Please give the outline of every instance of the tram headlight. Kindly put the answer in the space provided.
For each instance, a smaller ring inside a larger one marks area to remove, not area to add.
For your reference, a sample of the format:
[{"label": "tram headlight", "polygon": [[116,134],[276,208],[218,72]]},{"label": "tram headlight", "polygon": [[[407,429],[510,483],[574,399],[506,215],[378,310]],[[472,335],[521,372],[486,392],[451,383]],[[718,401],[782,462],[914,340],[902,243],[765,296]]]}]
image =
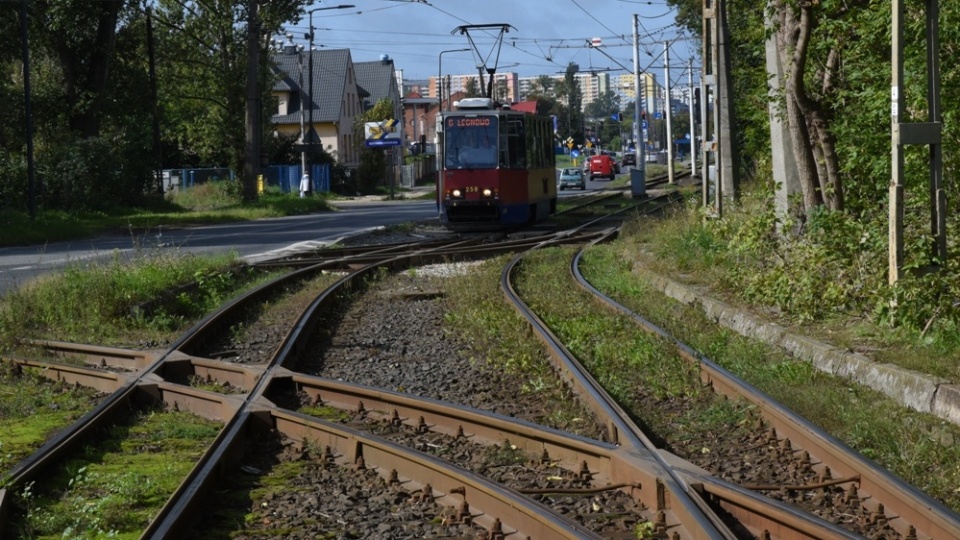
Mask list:
[{"label": "tram headlight", "polygon": [[492,196],[493,194],[492,190],[488,188],[485,188],[482,192],[482,196],[488,198]]},{"label": "tram headlight", "polygon": [[458,198],[462,197],[462,193],[461,190],[457,189],[453,189],[451,194],[454,198]]}]

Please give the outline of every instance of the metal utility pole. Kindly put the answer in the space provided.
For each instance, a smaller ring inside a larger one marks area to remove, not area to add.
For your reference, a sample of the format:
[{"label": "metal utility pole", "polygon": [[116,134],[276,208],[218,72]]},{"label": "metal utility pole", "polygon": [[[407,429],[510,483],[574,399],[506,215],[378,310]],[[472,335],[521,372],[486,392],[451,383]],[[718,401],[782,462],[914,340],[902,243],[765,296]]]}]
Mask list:
[{"label": "metal utility pole", "polygon": [[765,46],[766,66],[769,98],[768,103],[768,116],[770,128],[771,151],[773,180],[776,186],[775,197],[775,207],[778,218],[777,229],[782,230],[783,224],[792,213],[791,202],[795,194],[802,192],[794,154],[792,148],[792,136],[785,120],[785,112],[780,104],[781,100],[777,98],[784,87],[784,72],[779,47],[776,36],[773,4],[776,0],[767,0],[768,4],[765,13],[765,24],[768,34]]},{"label": "metal utility pole", "polygon": [[155,50],[152,23],[152,11],[149,5],[146,9],[146,22],[147,44],[149,68],[149,76],[151,92],[151,99],[153,122],[153,139],[156,163],[156,179],[157,195],[162,196],[164,192],[163,179],[163,166],[160,121],[160,116],[158,102],[157,81],[155,65]]},{"label": "metal utility pole", "polygon": [[307,142],[306,137],[304,108],[303,81],[303,46],[296,46],[296,51],[298,64],[299,80],[298,84],[300,95],[300,131],[301,143],[303,147],[301,151],[301,176],[308,174],[307,165]]},{"label": "metal utility pole", "polygon": [[308,137],[309,141],[304,140],[303,142],[310,145],[311,153],[315,152],[312,145],[317,142],[313,140],[314,129],[313,118],[313,112],[315,108],[313,96],[313,83],[314,79],[313,74],[314,50],[314,27],[312,23],[313,13],[317,11],[347,9],[355,7],[355,5],[339,5],[334,6],[315,8],[308,11],[309,17],[309,32],[308,37],[309,41],[308,52],[309,56],[308,63],[308,94],[309,126]]},{"label": "metal utility pole", "polygon": [[716,12],[716,61],[719,92],[715,107],[717,120],[716,127],[717,132],[722,133],[719,139],[722,144],[717,148],[721,156],[717,167],[723,167],[723,193],[729,200],[737,197],[739,192],[739,151],[737,146],[735,106],[732,97],[732,73],[729,49],[729,27],[727,21],[725,4],[726,0],[713,0],[717,3]]},{"label": "metal utility pole", "polygon": [[673,145],[672,124],[671,125],[672,111],[671,80],[669,62],[669,42],[664,41],[665,62],[664,66],[665,74],[665,81],[666,103],[665,111],[666,123],[666,140],[668,175],[668,184],[675,184]]},{"label": "metal utility pole", "polygon": [[[713,96],[713,132],[711,137],[708,118],[704,113],[701,130],[703,138],[703,168],[704,174],[702,183],[703,203],[704,208],[710,208],[710,190],[713,186],[714,195],[713,200],[715,217],[722,217],[723,195],[722,170],[720,166],[720,131],[716,128],[719,121],[719,112],[718,107],[720,90],[718,72],[718,3],[722,0],[703,0],[702,58],[704,59],[703,73],[701,79],[701,107],[705,112]],[[710,153],[714,155],[713,177],[710,176]]]},{"label": "metal utility pole", "polygon": [[903,145],[929,145],[929,178],[931,223],[930,230],[934,239],[930,255],[935,264],[945,264],[947,257],[946,222],[946,199],[942,184],[942,124],[940,100],[938,0],[926,0],[927,104],[928,117],[926,122],[900,122],[900,112],[906,110],[906,98],[904,94],[904,31],[903,27],[904,11],[904,0],[894,0],[892,4],[892,83],[891,87],[892,155],[892,174],[889,189],[889,263],[888,280],[891,285],[896,283],[901,276],[904,262],[904,168]]},{"label": "metal utility pole", "polygon": [[442,64],[442,57],[445,53],[460,52],[469,52],[473,50],[465,47],[460,49],[442,50],[438,56],[438,67],[437,92],[439,100],[439,111],[443,113],[443,94],[444,96],[443,87]]},{"label": "metal utility pole", "polygon": [[641,117],[642,97],[641,83],[639,65],[639,15],[633,14],[633,68],[635,80],[634,140],[635,144],[636,165],[631,171],[631,195],[636,198],[646,196],[645,183],[645,168],[646,164],[645,153],[645,146],[646,142],[644,137]]},{"label": "metal utility pole", "polygon": [[695,105],[693,79],[693,67],[692,58],[688,62],[688,75],[689,101],[688,105],[689,115],[689,134],[690,144],[691,174],[695,175],[697,166],[696,153],[695,124]]}]

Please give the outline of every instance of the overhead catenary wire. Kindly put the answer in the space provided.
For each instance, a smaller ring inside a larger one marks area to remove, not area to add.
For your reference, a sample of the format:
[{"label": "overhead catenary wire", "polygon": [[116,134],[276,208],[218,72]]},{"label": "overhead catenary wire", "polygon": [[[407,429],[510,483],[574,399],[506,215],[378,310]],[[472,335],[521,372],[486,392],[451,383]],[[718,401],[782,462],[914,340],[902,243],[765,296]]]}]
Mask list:
[{"label": "overhead catenary wire", "polygon": [[[470,23],[471,16],[464,16],[460,9],[452,10],[441,2],[425,0],[366,0],[367,3],[380,2],[382,6],[336,14],[338,18],[334,24],[326,23],[324,31],[332,34],[320,45],[329,48],[348,48],[362,54],[368,51],[381,54],[387,52],[396,60],[404,58],[417,59],[431,59],[436,55],[423,52],[423,48],[441,48],[463,46],[463,39],[454,40],[447,34],[429,31],[444,17],[463,23]],[[509,36],[503,49],[504,61],[517,61],[521,67],[521,75],[525,71],[550,70],[583,60],[583,51],[591,52],[585,41],[597,34],[553,36],[544,34],[542,25],[537,25],[535,29],[516,28],[517,34]],[[399,8],[413,5],[405,13],[418,13],[420,17],[429,17],[430,24],[418,32],[406,31],[403,26],[382,30],[359,24],[360,18],[354,18],[358,24],[354,27],[339,25],[345,14],[371,13],[389,8]],[[615,65],[623,69],[630,61],[613,52],[613,48],[625,48],[633,45],[627,36],[604,23],[599,14],[591,13],[591,19],[602,29],[601,36],[607,53]],[[641,46],[651,58],[664,40],[677,41],[690,39],[674,35],[679,30],[675,24],[649,26],[653,17],[648,17]],[[473,37],[474,43],[482,49],[495,42],[497,32],[477,32]],[[571,8],[565,8],[566,12],[583,12],[587,7],[582,0],[571,0]],[[404,70],[408,76],[417,72],[399,61],[396,68]],[[367,36],[354,38],[350,35],[377,33],[375,40]],[[435,12],[442,17],[426,15],[427,10]],[[666,5],[662,2],[649,2],[650,5]],[[489,63],[490,58],[478,58],[484,63]],[[420,60],[413,60],[411,64],[420,65]],[[575,48],[570,43],[584,43]],[[293,25],[292,30],[297,33],[298,28]],[[413,35],[420,39],[407,39]],[[659,12],[656,17],[667,15]],[[550,6],[558,10],[563,8]],[[656,64],[655,58],[650,64]]]}]

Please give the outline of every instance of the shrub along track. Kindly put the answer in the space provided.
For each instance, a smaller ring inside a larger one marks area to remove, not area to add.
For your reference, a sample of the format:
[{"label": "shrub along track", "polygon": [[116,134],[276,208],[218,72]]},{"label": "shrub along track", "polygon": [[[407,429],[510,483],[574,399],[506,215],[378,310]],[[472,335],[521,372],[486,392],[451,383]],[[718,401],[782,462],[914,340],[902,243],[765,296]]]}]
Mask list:
[{"label": "shrub along track", "polygon": [[[704,497],[726,502],[749,496],[686,465],[659,480],[653,476],[644,458],[637,464],[637,449],[611,446],[604,438],[619,440],[624,429],[610,431],[611,420],[594,415],[570,397],[571,387],[545,377],[542,367],[534,380],[483,366],[484,350],[467,350],[453,336],[441,332],[444,290],[461,282],[457,265],[427,266],[411,272],[364,271],[365,279],[349,278],[352,293],[322,294],[316,303],[305,300],[343,274],[316,275],[323,270],[343,272],[376,258],[367,249],[329,259],[288,264],[308,265],[299,279],[285,278],[285,292],[253,293],[233,303],[239,310],[229,317],[210,317],[138,376],[135,388],[168,405],[230,420],[220,438],[149,528],[146,536],[169,537],[192,529],[197,508],[205,508],[200,536],[234,530],[235,537],[252,538],[284,531],[293,538],[334,531],[374,538],[491,534],[523,528],[536,538],[579,537],[655,534],[677,538],[728,537],[734,532],[707,532],[703,522],[714,518],[682,516],[697,510],[684,504],[684,484],[697,482]],[[450,460],[505,485],[525,491],[554,510],[534,504],[537,519],[515,515],[524,504],[514,501],[497,516],[497,495],[513,500],[483,479],[463,473],[427,486],[421,481],[444,466],[423,457],[416,467],[397,464],[413,460],[389,441]],[[766,509],[781,521],[801,522],[817,536],[793,536],[772,529],[772,537],[844,537],[842,533],[781,508]],[[239,491],[239,502],[230,497],[218,501],[215,511],[199,499],[212,488],[206,477],[226,470],[226,481]],[[413,262],[464,257],[463,246],[419,244]],[[443,403],[403,398],[402,393],[416,394],[501,413],[503,417],[475,419],[477,413],[449,411]],[[508,247],[488,245],[481,255],[525,249],[516,243]],[[750,538],[760,530],[741,523],[737,537]],[[507,417],[511,416],[564,430],[548,431]],[[206,391],[222,392],[225,386],[247,394],[246,399]],[[262,325],[292,328],[289,333],[256,331]],[[760,447],[776,446],[780,455],[792,454],[781,445],[761,438]],[[332,378],[368,385],[336,388]],[[31,475],[15,470],[13,486]],[[50,464],[38,459],[28,470],[38,471]],[[242,459],[229,450],[250,447]],[[317,421],[315,417],[332,419],[345,428]],[[581,244],[589,238],[565,238],[568,243]],[[394,466],[401,471],[395,482],[390,471]],[[613,483],[620,489],[596,489]],[[247,523],[238,533],[236,523]]]}]

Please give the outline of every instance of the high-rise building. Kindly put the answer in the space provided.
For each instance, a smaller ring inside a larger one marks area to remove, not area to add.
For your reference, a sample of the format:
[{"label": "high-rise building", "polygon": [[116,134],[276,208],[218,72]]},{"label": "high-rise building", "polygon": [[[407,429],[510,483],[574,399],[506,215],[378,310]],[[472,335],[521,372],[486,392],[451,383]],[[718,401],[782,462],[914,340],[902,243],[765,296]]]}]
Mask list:
[{"label": "high-rise building", "polygon": [[[655,111],[662,110],[663,106],[662,91],[657,83],[656,75],[646,72],[640,72],[642,102],[644,110],[651,111]],[[616,94],[620,96],[621,105],[624,106],[636,100],[636,77],[632,73],[615,76],[613,82],[613,89]]]},{"label": "high-rise building", "polygon": [[[492,97],[496,100],[503,103],[510,103],[518,101],[520,95],[518,81],[518,75],[514,72],[494,73],[494,83],[492,89]],[[479,74],[444,74],[444,96],[466,91],[468,81],[473,80],[479,92],[485,96],[487,90],[486,86],[489,82],[489,75],[484,76],[483,86],[481,86]],[[429,94],[433,97],[439,97],[438,88],[438,78],[432,75],[429,79]]]},{"label": "high-rise building", "polygon": [[[581,104],[585,105],[594,101],[598,98],[600,94],[612,89],[611,87],[609,74],[605,73],[599,73],[595,74],[587,73],[578,73],[574,75],[574,79],[577,83],[581,92],[582,98]],[[524,77],[519,79],[519,91],[520,99],[526,99],[533,87],[535,82],[541,77],[536,76],[534,77]],[[549,76],[555,81],[555,84],[565,80],[565,75],[558,74]]]}]

